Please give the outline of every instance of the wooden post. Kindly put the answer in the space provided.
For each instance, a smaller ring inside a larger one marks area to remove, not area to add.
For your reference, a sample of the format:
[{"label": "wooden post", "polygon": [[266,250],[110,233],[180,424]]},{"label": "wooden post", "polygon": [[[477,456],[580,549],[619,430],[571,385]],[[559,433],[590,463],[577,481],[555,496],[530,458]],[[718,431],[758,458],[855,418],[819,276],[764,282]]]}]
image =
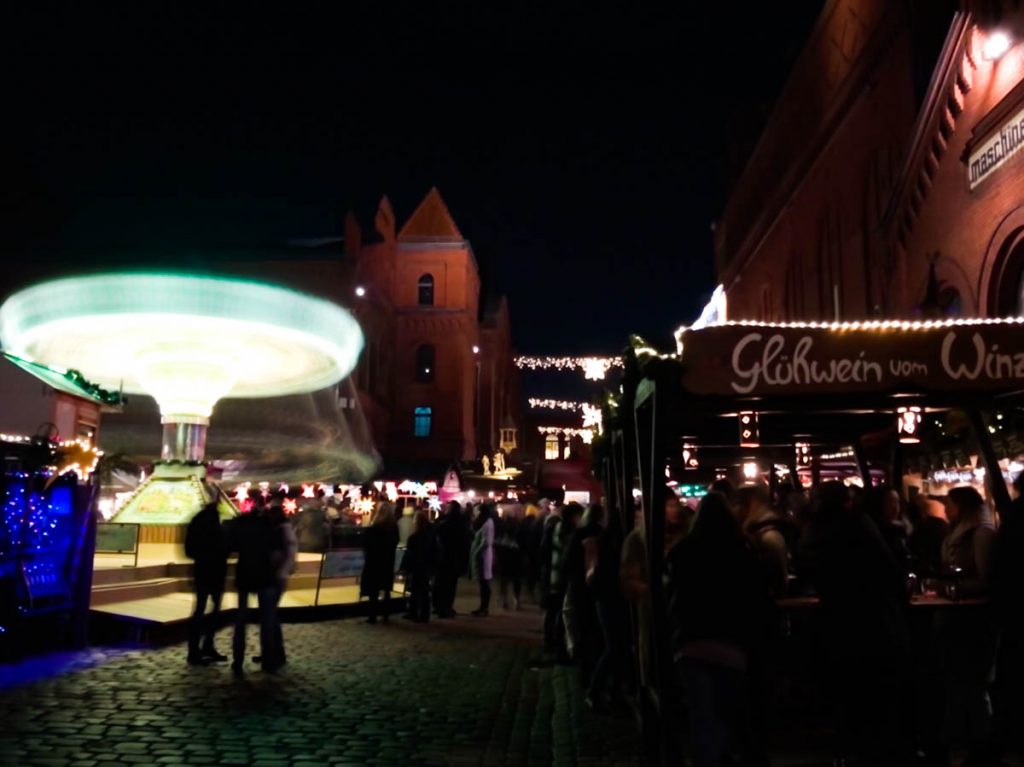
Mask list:
[{"label": "wooden post", "polygon": [[853,449],[861,476],[865,489],[871,488],[873,484],[869,464],[863,446],[859,441],[855,441],[853,445]]},{"label": "wooden post", "polygon": [[981,411],[976,409],[969,409],[967,414],[973,428],[986,471],[986,481],[988,485],[997,510],[1001,513],[1005,511],[1012,502],[994,450],[990,434]]}]

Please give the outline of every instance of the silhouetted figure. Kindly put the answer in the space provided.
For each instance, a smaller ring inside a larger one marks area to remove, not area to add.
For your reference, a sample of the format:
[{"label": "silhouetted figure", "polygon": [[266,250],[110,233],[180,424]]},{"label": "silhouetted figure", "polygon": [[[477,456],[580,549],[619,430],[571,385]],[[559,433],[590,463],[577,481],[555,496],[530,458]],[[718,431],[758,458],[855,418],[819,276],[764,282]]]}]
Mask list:
[{"label": "silhouetted figure", "polygon": [[493,577],[495,529],[495,512],[492,504],[486,503],[479,506],[479,512],[474,524],[475,532],[471,552],[471,562],[474,578],[478,580],[480,591],[480,607],[471,614],[477,617],[486,617],[489,613],[489,606],[491,595],[491,581]]},{"label": "silhouetted figure", "polygon": [[771,498],[767,487],[762,484],[742,486],[735,493],[735,511],[742,530],[749,540],[758,559],[763,576],[774,598],[786,596],[789,568],[789,555],[785,528],[788,523],[771,508]]},{"label": "silhouetted figure", "polygon": [[[228,545],[216,503],[205,505],[193,518],[186,529],[185,554],[194,561],[193,572],[196,597],[196,605],[189,622],[188,653],[187,660],[190,665],[203,665],[212,661],[226,661],[228,657],[217,652],[213,643],[224,590],[227,569]],[[205,615],[207,600],[211,603],[210,615]]]},{"label": "silhouetted figure", "polygon": [[713,491],[701,500],[691,532],[672,549],[666,561],[673,660],[686,697],[692,755],[694,767],[720,767],[727,753],[737,752],[743,755],[743,764],[764,763],[760,744],[753,741],[747,675],[749,657],[763,636],[769,612],[769,594],[757,563],[724,495]]},{"label": "silhouetted figure", "polygon": [[574,531],[565,554],[563,566],[563,577],[566,592],[563,603],[563,621],[566,631],[566,644],[570,655],[580,669],[581,681],[585,688],[589,688],[592,671],[597,659],[597,650],[600,637],[600,627],[597,621],[596,607],[592,592],[587,582],[588,571],[592,574],[596,561],[603,514],[603,508],[596,504],[588,507],[582,516],[581,523]]},{"label": "silhouetted figure", "polygon": [[912,519],[913,529],[908,540],[908,544],[913,560],[915,571],[918,577],[937,578],[942,574],[942,544],[949,533],[950,527],[943,504],[920,493],[912,500],[911,507],[915,514]]},{"label": "silhouetted figure", "polygon": [[447,504],[446,512],[435,525],[435,537],[438,549],[438,565],[434,583],[434,610],[438,617],[445,618],[455,617],[454,602],[459,577],[465,573],[468,567],[470,546],[468,526],[464,515],[458,502],[452,501]]},{"label": "silhouetted figure", "polygon": [[592,708],[603,709],[607,703],[620,701],[623,695],[628,621],[627,607],[620,581],[620,568],[623,546],[623,538],[618,515],[609,511],[598,539],[596,559],[588,570],[586,578],[595,602],[596,613],[602,641],[602,652],[595,665],[586,699],[587,704]]},{"label": "silhouetted figure", "polygon": [[910,643],[906,611],[908,600],[905,578],[875,525],[860,509],[853,508],[849,490],[839,482],[824,482],[818,489],[816,507],[801,552],[802,568],[819,595],[828,681],[838,710],[839,756],[858,754],[865,765],[905,764],[910,749],[904,726]]},{"label": "silhouetted figure", "polygon": [[434,534],[426,512],[420,511],[415,514],[413,531],[408,540],[406,549],[402,560],[401,569],[405,575],[410,593],[410,607],[408,617],[419,622],[428,622],[430,614],[430,597],[431,577],[437,557]]},{"label": "silhouetted figure", "polygon": [[1017,497],[1009,508],[1002,513],[994,552],[992,586],[993,607],[1000,634],[994,690],[994,707],[996,731],[999,744],[1004,752],[1015,752],[1018,757],[1024,756],[1024,732],[1021,727],[1024,717],[1024,610],[1021,605],[1024,598],[1024,471],[1014,481]]},{"label": "silhouetted figure", "polygon": [[[970,764],[989,764],[991,759],[992,737],[991,703],[987,691],[995,659],[996,633],[990,608],[986,605],[940,610],[935,617],[934,634],[941,653],[946,691],[946,714],[943,731],[947,745],[953,748],[964,747],[968,749]],[[947,588],[954,590],[956,599],[988,597],[990,591],[996,533],[992,516],[980,494],[972,487],[956,487],[947,494],[947,513],[953,526],[942,547],[942,563],[949,578]]]},{"label": "silhouetted figure", "polygon": [[[502,607],[506,610],[518,610],[521,597],[522,585],[522,552],[519,539],[520,521],[512,511],[497,521],[497,534],[495,543]],[[508,601],[510,588],[512,592],[512,602]]]},{"label": "silhouetted figure", "polygon": [[861,501],[863,510],[875,524],[897,563],[905,573],[909,573],[913,568],[913,559],[909,545],[909,539],[913,531],[913,527],[909,519],[902,512],[900,497],[894,488],[884,485],[879,485],[866,490]]},{"label": "silhouetted figure", "polygon": [[536,507],[528,506],[526,514],[520,524],[517,531],[521,560],[522,579],[527,598],[535,604],[538,600],[539,562],[538,562],[540,539],[538,532],[541,526]]},{"label": "silhouetted figure", "polygon": [[272,561],[275,578],[274,589],[271,595],[274,626],[274,640],[270,657],[261,656],[260,661],[266,670],[268,665],[274,668],[283,666],[286,661],[282,627],[279,617],[278,610],[281,598],[287,586],[288,579],[295,570],[298,550],[298,540],[295,530],[280,506],[272,506],[267,513],[268,518],[274,528],[275,540],[272,550]]},{"label": "silhouetted figure", "polygon": [[228,527],[229,549],[238,553],[235,576],[238,599],[238,605],[233,642],[232,670],[238,675],[242,674],[246,641],[246,628],[249,617],[249,597],[254,594],[258,600],[260,623],[260,653],[265,671],[272,671],[279,667],[275,652],[277,576],[274,564],[274,552],[279,546],[279,536],[272,522],[263,513],[251,512],[234,519]]},{"label": "silhouetted figure", "polygon": [[383,502],[378,504],[372,523],[366,531],[363,539],[364,557],[364,564],[360,582],[360,595],[368,598],[369,603],[367,623],[376,623],[379,607],[379,599],[382,592],[384,596],[383,621],[388,622],[390,610],[390,596],[394,586],[395,560],[399,537],[393,505]]},{"label": "silhouetted figure", "polygon": [[547,590],[545,596],[545,650],[561,662],[568,662],[570,658],[566,645],[563,612],[566,588],[564,565],[570,542],[584,510],[578,503],[572,502],[563,507],[557,517],[553,514],[545,529],[545,538],[541,546],[541,555],[543,563]]}]

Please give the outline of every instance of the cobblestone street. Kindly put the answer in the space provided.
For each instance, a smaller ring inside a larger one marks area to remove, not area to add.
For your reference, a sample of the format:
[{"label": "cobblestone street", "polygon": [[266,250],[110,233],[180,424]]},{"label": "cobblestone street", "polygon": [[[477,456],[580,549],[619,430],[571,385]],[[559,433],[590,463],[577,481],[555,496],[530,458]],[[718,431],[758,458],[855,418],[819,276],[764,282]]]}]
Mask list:
[{"label": "cobblestone street", "polygon": [[[586,710],[572,668],[531,668],[538,655],[540,613],[532,609],[483,619],[464,617],[422,626],[394,618],[389,625],[371,626],[357,619],[284,626],[289,663],[273,676],[248,663],[245,679],[235,680],[226,664],[204,668],[188,668],[183,646],[121,651],[91,650],[65,658],[42,679],[41,662],[22,666],[27,679],[0,692],[0,758],[4,765],[136,765],[363,765],[636,765],[636,732],[628,715],[602,718]],[[256,653],[256,626],[249,630],[250,656]],[[218,648],[226,652],[230,637],[222,632]]]}]

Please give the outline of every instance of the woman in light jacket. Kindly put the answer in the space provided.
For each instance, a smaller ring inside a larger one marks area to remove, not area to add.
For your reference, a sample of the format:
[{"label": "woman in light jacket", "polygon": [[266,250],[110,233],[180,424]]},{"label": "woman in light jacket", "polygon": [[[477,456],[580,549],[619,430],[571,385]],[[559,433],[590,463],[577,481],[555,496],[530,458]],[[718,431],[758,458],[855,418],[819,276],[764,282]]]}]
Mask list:
[{"label": "woman in light jacket", "polygon": [[494,506],[488,502],[479,506],[479,513],[474,524],[475,534],[471,554],[471,561],[474,577],[478,579],[480,588],[480,607],[471,614],[475,616],[483,617],[488,615],[491,592],[490,582],[493,576],[494,541],[495,537]]}]

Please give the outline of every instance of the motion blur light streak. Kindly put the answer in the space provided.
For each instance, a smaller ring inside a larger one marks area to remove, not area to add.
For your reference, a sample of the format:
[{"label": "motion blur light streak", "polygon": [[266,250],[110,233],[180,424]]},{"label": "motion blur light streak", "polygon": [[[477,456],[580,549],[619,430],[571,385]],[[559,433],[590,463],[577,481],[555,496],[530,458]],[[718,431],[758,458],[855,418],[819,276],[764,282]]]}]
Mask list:
[{"label": "motion blur light streak", "polygon": [[[79,371],[101,385],[135,394],[151,394],[158,402],[165,421],[182,417],[208,419],[216,402],[223,397],[269,397],[321,389],[338,382],[353,370],[364,342],[357,321],[341,307],[285,289],[252,282],[185,275],[114,273],[49,281],[15,293],[0,309],[0,341],[5,349],[23,358]],[[262,364],[249,364],[257,356]]]}]

